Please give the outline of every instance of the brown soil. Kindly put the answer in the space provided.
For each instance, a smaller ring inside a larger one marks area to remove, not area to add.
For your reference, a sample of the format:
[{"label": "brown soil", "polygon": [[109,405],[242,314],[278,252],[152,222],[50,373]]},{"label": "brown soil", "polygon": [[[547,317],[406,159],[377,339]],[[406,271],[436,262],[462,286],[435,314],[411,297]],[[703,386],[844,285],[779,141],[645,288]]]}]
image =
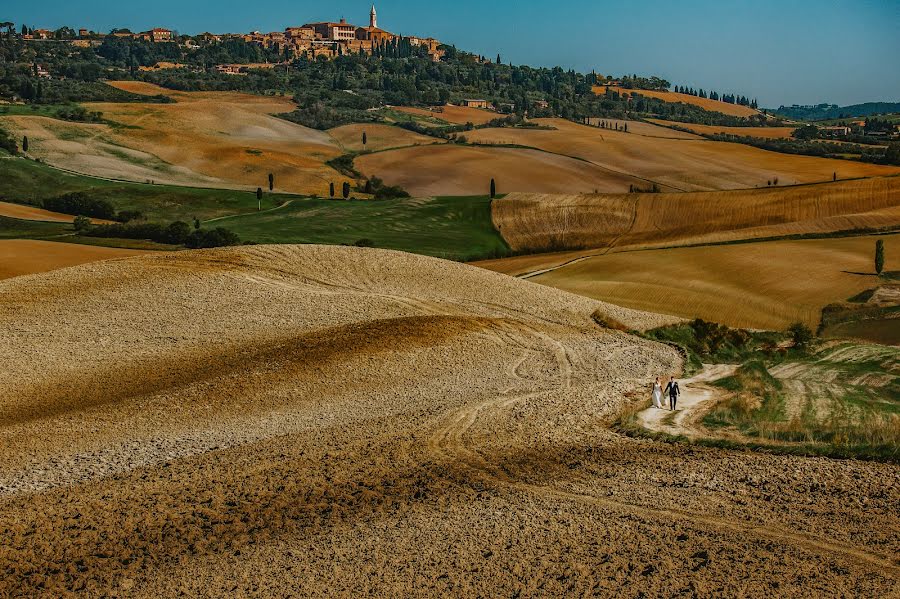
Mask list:
[{"label": "brown soil", "polygon": [[14,239],[16,240],[0,240],[0,280],[23,275],[45,272],[96,261],[133,256],[145,253],[141,251],[44,241]]},{"label": "brown soil", "polygon": [[[426,136],[398,127],[387,125],[370,123],[368,124],[352,124],[330,129],[329,133],[344,151],[360,151],[367,150],[374,151],[416,145],[426,145],[444,142],[440,139]],[[362,143],[363,131],[367,137],[365,147]]]},{"label": "brown soil", "polygon": [[[51,222],[59,222],[70,223],[74,221],[74,216],[46,210],[33,206],[0,201],[0,216],[2,216],[24,220],[29,220]],[[108,220],[92,218],[92,223],[97,223],[108,224],[113,222]]]},{"label": "brown soil", "polygon": [[415,196],[456,195],[486,195],[489,191],[490,181],[493,177],[497,184],[498,193],[533,191],[539,193],[591,192],[598,189],[619,192],[627,192],[630,184],[644,184],[640,179],[609,171],[585,161],[530,149],[511,148],[474,147],[451,144],[436,145],[401,149],[360,156],[354,164],[364,175],[381,177],[388,184],[399,185]]},{"label": "brown soil", "polygon": [[605,426],[653,376],[681,367],[675,350],[595,325],[592,313],[633,327],[652,326],[654,318],[467,266],[399,253],[355,248],[270,246],[149,256],[91,265],[0,283],[0,320],[15,333],[0,338],[0,433],[4,458],[0,466],[1,595],[238,596],[483,595],[683,595],[706,596],[889,595],[897,589],[900,483],[892,466],[664,445],[618,437]]}]

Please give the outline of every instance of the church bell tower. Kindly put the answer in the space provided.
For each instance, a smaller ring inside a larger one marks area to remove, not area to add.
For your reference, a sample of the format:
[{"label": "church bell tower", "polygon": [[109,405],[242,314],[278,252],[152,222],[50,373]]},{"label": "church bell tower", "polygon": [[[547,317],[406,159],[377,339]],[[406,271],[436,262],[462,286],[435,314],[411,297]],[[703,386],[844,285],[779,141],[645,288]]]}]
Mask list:
[{"label": "church bell tower", "polygon": [[377,28],[377,15],[375,5],[373,4],[371,9],[370,16],[370,27],[373,28]]}]

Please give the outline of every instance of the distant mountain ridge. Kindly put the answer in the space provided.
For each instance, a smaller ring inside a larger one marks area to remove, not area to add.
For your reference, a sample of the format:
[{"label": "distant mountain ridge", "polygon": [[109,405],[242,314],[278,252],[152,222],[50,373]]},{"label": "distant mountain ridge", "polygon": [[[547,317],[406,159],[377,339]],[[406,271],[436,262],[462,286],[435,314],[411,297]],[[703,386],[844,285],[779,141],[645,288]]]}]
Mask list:
[{"label": "distant mountain ridge", "polygon": [[864,117],[876,114],[900,112],[900,102],[870,102],[842,107],[832,104],[821,104],[813,106],[805,106],[793,105],[789,107],[781,106],[776,110],[770,112],[795,120],[822,120],[857,117]]}]

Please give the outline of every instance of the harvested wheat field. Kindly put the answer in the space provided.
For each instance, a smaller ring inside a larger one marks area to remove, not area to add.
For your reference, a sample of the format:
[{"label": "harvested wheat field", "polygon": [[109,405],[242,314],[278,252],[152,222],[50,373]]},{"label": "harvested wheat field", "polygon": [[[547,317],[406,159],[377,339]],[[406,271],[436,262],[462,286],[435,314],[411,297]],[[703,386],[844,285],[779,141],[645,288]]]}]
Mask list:
[{"label": "harvested wheat field", "polygon": [[[517,128],[495,128],[481,129],[465,133],[468,141],[476,143],[511,144],[537,148],[548,152],[576,157],[620,176],[635,178],[638,188],[647,189],[655,183],[664,191],[705,191],[764,187],[776,180],[781,185],[832,181],[834,173],[840,178],[865,177],[900,173],[900,168],[852,161],[783,154],[755,148],[744,144],[676,137],[662,132],[677,133],[665,128],[648,124],[636,125],[628,121],[629,132],[600,129],[560,119],[534,119],[537,124],[552,126],[553,130]],[[616,193],[618,190],[599,187],[602,193]]]},{"label": "harvested wheat field", "polygon": [[[650,98],[656,98],[667,102],[682,103],[697,106],[705,110],[722,113],[728,115],[746,118],[760,114],[759,111],[748,106],[744,106],[676,92],[668,91],[642,90],[631,90],[623,88],[611,87],[612,90],[622,95],[629,95],[638,94]],[[606,94],[607,86],[594,86],[594,93],[601,95]]]},{"label": "harvested wheat field", "polygon": [[476,125],[480,125],[505,116],[499,113],[490,110],[452,105],[447,104],[435,110],[431,110],[419,108],[397,106],[392,109],[409,114],[419,116],[432,117],[456,124],[465,124],[470,122]]},{"label": "harvested wheat field", "polygon": [[[618,127],[624,129],[627,125],[628,133],[651,137],[656,137],[674,139],[691,139],[695,140],[702,139],[702,137],[693,133],[676,130],[668,127],[641,121],[624,120],[592,117],[588,119],[588,124],[597,127],[601,127],[600,134],[610,133],[614,133]],[[663,123],[666,121],[659,121],[658,122]]]},{"label": "harvested wheat field", "polygon": [[710,135],[721,134],[771,139],[788,139],[792,137],[793,133],[797,128],[796,126],[780,127],[733,127],[714,125],[707,125],[669,121],[658,119],[647,119],[650,121],[662,126],[675,126],[690,130],[697,134]]},{"label": "harvested wheat field", "polygon": [[[369,123],[367,124],[352,124],[334,128],[327,131],[343,150],[359,152],[365,150],[375,151],[417,145],[426,145],[444,142],[440,139],[420,134],[398,127],[380,124]],[[367,138],[367,143],[363,145],[362,136],[365,131]]]},{"label": "harvested wheat field", "polygon": [[645,184],[639,179],[607,170],[585,161],[531,149],[514,148],[475,147],[452,144],[435,145],[394,150],[359,156],[354,166],[366,176],[378,176],[391,185],[399,185],[414,196],[487,195],[492,177],[496,180],[498,193],[521,191],[537,191],[541,193],[589,192],[601,190],[617,193],[627,192],[630,185]]},{"label": "harvested wheat field", "polygon": [[0,531],[4,537],[0,594],[57,596],[65,592],[130,596],[317,595],[689,595],[762,597],[809,594],[811,581],[820,595],[887,596],[895,591],[900,569],[900,485],[893,465],[769,455],[632,440],[613,433],[605,425],[652,376],[681,368],[675,349],[596,326],[592,313],[637,329],[663,320],[459,264],[390,251],[318,246],[259,247],[156,255],[90,265],[0,283],[0,319],[16,333],[0,337],[0,448]]},{"label": "harvested wheat field", "polygon": [[144,251],[35,240],[13,239],[9,240],[0,240],[0,279],[6,279],[23,275],[45,272],[77,265],[104,260],[134,256],[146,253]]},{"label": "harvested wheat field", "polygon": [[4,202],[0,201],[0,216],[24,220],[29,220],[49,222],[59,222],[70,223],[74,220],[75,216],[50,211],[34,206]]},{"label": "harvested wheat field", "polygon": [[669,314],[686,318],[701,318],[735,327],[782,330],[794,322],[802,322],[814,329],[818,326],[823,306],[850,298],[879,284],[873,266],[875,239],[884,239],[888,255],[900,255],[900,236],[887,236],[763,242],[719,246],[624,252],[591,257],[531,278],[535,282],[631,308]]},{"label": "harvested wheat field", "polygon": [[778,236],[893,227],[900,223],[900,177],[885,177],[781,188],[678,194],[575,195],[557,196],[542,194],[511,194],[492,203],[492,219],[506,242],[516,251],[544,251],[556,249],[648,247],[718,242]]},{"label": "harvested wheat field", "polygon": [[105,178],[141,182],[153,182],[166,184],[215,186],[225,184],[220,179],[203,175],[183,166],[169,164],[150,152],[135,148],[135,144],[124,141],[106,124],[75,123],[41,116],[11,116],[0,117],[0,121],[17,137],[28,136],[30,143],[29,156],[56,167],[75,172]]},{"label": "harvested wheat field", "polygon": [[85,103],[89,110],[102,112],[104,118],[125,126],[114,128],[104,124],[77,124],[41,117],[9,117],[1,120],[9,122],[16,135],[28,135],[33,149],[30,153],[50,164],[86,174],[132,181],[249,189],[266,186],[268,173],[274,173],[277,191],[326,194],[331,181],[338,185],[347,179],[326,165],[327,161],[340,155],[342,151],[328,133],[307,128],[273,116],[295,109],[290,98],[227,92],[176,92],[141,82],[111,82],[115,87],[135,93],[168,95],[177,102],[169,104],[147,103]]}]

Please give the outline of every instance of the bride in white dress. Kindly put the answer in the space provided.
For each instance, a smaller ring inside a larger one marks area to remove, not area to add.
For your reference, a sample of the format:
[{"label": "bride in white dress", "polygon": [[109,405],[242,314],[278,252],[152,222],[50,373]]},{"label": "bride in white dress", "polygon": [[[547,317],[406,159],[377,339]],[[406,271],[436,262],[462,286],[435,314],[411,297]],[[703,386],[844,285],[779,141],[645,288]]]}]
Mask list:
[{"label": "bride in white dress", "polygon": [[652,402],[654,407],[662,409],[662,396],[663,390],[658,376],[653,384],[652,391]]}]

